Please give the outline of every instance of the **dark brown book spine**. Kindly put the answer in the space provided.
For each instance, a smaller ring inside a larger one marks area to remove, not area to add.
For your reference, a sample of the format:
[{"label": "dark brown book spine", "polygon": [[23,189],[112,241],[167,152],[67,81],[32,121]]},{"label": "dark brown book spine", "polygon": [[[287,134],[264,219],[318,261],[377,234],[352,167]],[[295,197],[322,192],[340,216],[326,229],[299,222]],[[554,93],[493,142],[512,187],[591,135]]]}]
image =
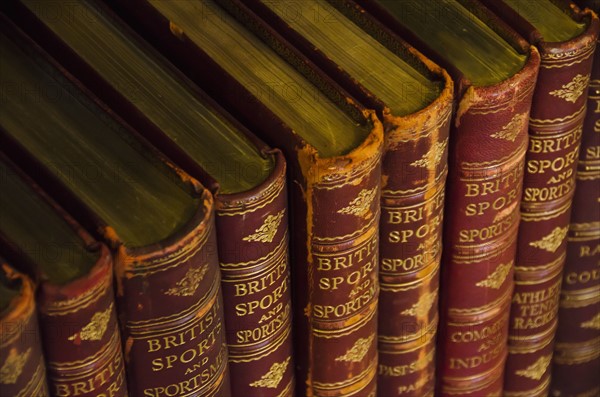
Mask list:
[{"label": "dark brown book spine", "polygon": [[46,380],[46,370],[40,337],[35,299],[35,287],[30,278],[17,272],[2,260],[0,260],[1,267],[0,271],[4,273],[4,277],[11,282],[20,283],[19,293],[10,303],[5,312],[1,313],[0,322],[0,394],[4,396],[27,397],[43,397],[50,396]]},{"label": "dark brown book spine", "polygon": [[583,128],[583,134],[578,166],[575,192],[572,207],[571,220],[567,242],[567,250],[558,315],[558,325],[554,349],[550,397],[579,396],[593,396],[600,395],[600,386],[598,376],[600,372],[600,205],[600,53],[597,47],[594,57],[594,61],[588,93],[587,112]]},{"label": "dark brown book spine", "polygon": [[262,184],[251,191],[236,194],[216,195],[216,219],[219,255],[222,278],[230,369],[233,395],[253,397],[286,397],[294,395],[294,363],[292,355],[292,317],[291,284],[288,249],[288,220],[286,174],[285,160],[280,151],[274,151],[275,167],[273,174]]},{"label": "dark brown book spine", "polygon": [[564,262],[565,258],[571,206],[575,185],[575,177],[586,107],[587,90],[599,26],[597,17],[590,12],[575,14],[571,12],[568,1],[561,4],[574,20],[586,23],[586,31],[574,39],[558,43],[545,42],[535,29],[502,2],[484,0],[485,4],[503,18],[540,50],[541,62],[529,122],[529,143],[526,160],[517,253],[515,264],[515,291],[512,301],[509,340],[509,354],[506,366],[504,396],[542,396],[548,393],[550,382],[550,372]]}]

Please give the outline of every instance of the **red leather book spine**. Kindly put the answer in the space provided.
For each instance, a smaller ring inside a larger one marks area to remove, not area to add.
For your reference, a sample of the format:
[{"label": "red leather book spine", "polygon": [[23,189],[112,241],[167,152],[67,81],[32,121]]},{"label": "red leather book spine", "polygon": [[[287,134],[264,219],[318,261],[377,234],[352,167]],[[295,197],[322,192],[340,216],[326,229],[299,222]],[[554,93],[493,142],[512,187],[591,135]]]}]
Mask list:
[{"label": "red leather book spine", "polygon": [[99,249],[100,256],[96,264],[87,275],[64,286],[52,285],[42,281],[38,295],[40,318],[40,324],[47,363],[48,379],[52,394],[57,396],[70,395],[87,396],[110,395],[115,397],[128,395],[119,329],[114,298],[112,257],[105,245],[101,245]]},{"label": "red leather book spine", "polygon": [[377,309],[379,292],[378,269],[378,226],[380,214],[379,193],[383,131],[381,123],[372,114],[373,132],[361,146],[345,156],[320,159],[314,149],[306,145],[297,153],[302,177],[306,184],[303,195],[295,197],[298,203],[302,199],[306,209],[296,206],[296,219],[306,222],[297,238],[306,243],[306,261],[297,262],[301,268],[295,274],[295,286],[301,290],[297,295],[297,331],[296,351],[303,366],[297,381],[305,380],[309,396],[338,396],[353,395],[376,396],[377,348]]},{"label": "red leather book spine", "polygon": [[547,395],[550,383],[550,368],[557,317],[572,199],[574,191],[576,170],[586,105],[587,90],[599,26],[597,17],[590,12],[572,15],[573,19],[587,23],[586,31],[574,39],[559,43],[544,42],[533,29],[526,29],[522,19],[509,19],[509,12],[501,2],[486,2],[490,8],[514,25],[515,29],[530,39],[531,44],[539,47],[541,58],[540,69],[534,95],[529,123],[529,142],[526,159],[515,269],[515,292],[512,300],[509,339],[509,354],[506,365],[504,391],[505,396]]},{"label": "red leather book spine", "polygon": [[567,249],[558,314],[558,325],[554,349],[550,395],[554,397],[573,396],[592,396],[600,394],[598,376],[600,370],[600,208],[598,204],[600,198],[600,53],[597,47],[594,57],[594,61],[588,93],[587,110],[583,128],[583,134],[576,179],[576,186],[572,206],[571,221],[567,238]]},{"label": "red leather book spine", "polygon": [[442,251],[442,233],[445,185],[447,172],[447,152],[451,110],[452,87],[450,83],[445,93],[423,111],[406,117],[384,116],[386,139],[382,170],[382,216],[380,224],[380,281],[381,285],[378,345],[379,349],[378,391],[387,396],[421,396],[432,395],[435,383],[435,337],[439,320],[438,311],[439,268]]},{"label": "red leather book spine", "polygon": [[130,393],[135,396],[193,395],[227,397],[231,395],[229,382],[223,310],[214,223],[213,199],[209,192],[199,186],[198,190],[201,195],[201,206],[182,232],[182,237],[174,237],[159,245],[135,249],[120,245],[115,232],[109,226],[104,229],[105,238],[116,246],[115,265],[117,284],[117,298],[123,331],[124,349]]},{"label": "red leather book spine", "polygon": [[41,397],[50,396],[46,380],[46,370],[40,337],[35,299],[35,288],[30,278],[19,273],[2,261],[0,270],[8,281],[20,284],[18,295],[12,299],[8,307],[0,316],[0,388],[2,396],[10,396],[27,397],[32,396]]},{"label": "red leather book spine", "polygon": [[433,393],[435,374],[435,338],[438,321],[437,300],[439,281],[439,264],[441,257],[441,235],[445,184],[447,171],[447,144],[452,104],[453,84],[448,74],[428,61],[351,1],[339,1],[334,4],[336,8],[365,30],[364,35],[371,35],[402,58],[408,58],[421,68],[421,72],[436,80],[443,86],[441,95],[421,111],[403,117],[395,116],[385,104],[360,83],[364,76],[350,74],[330,59],[318,43],[309,41],[274,12],[271,5],[258,1],[244,1],[242,6],[238,0],[219,0],[229,7],[247,7],[258,17],[266,22],[367,107],[377,109],[382,118],[386,134],[382,167],[382,185],[380,233],[380,291],[378,331],[378,393],[383,395],[422,396]]},{"label": "red leather book spine", "polygon": [[[118,11],[208,93],[271,146],[281,148],[288,162],[289,172],[291,238],[290,243],[294,308],[295,357],[297,394],[311,396],[376,395],[377,347],[378,255],[379,190],[383,139],[383,128],[372,111],[367,111],[271,29],[255,19],[244,17],[245,26],[253,27],[272,48],[310,77],[311,81],[358,122],[369,126],[371,132],[360,145],[345,155],[321,159],[315,148],[305,142],[269,110],[267,102],[261,102],[219,66],[189,36],[175,37],[170,29],[185,29],[185,21],[170,20],[143,0],[136,4],[111,2]],[[204,4],[211,13],[219,13],[226,24],[231,16],[211,2]]]},{"label": "red leather book spine", "polygon": [[501,393],[508,327],[508,311],[513,288],[513,267],[516,244],[525,153],[527,145],[527,124],[539,62],[538,52],[532,46],[528,61],[521,71],[509,79],[495,86],[485,87],[469,87],[461,98],[451,134],[456,139],[450,140],[449,163],[444,233],[444,250],[442,259],[441,322],[438,347],[438,381],[440,394],[445,396],[458,394],[476,396]]},{"label": "red leather book spine", "polygon": [[222,278],[230,373],[232,380],[232,395],[254,397],[288,397],[294,394],[294,363],[292,355],[292,324],[291,283],[288,250],[288,221],[286,171],[284,156],[278,151],[274,151],[275,167],[273,174],[262,184],[251,191],[236,194],[216,195],[216,221],[219,256]]}]

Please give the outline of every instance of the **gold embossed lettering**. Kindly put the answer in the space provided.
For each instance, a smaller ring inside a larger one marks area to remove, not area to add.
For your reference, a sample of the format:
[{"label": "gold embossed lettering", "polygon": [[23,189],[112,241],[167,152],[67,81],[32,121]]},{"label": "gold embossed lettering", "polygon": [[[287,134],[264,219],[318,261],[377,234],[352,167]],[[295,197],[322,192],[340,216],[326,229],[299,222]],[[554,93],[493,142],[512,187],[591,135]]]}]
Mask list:
[{"label": "gold embossed lettering", "polygon": [[579,258],[580,257],[592,257],[600,254],[600,244],[597,245],[592,247],[593,246],[580,246]]},{"label": "gold embossed lettering", "polygon": [[561,280],[543,290],[531,292],[520,292],[514,294],[512,302],[518,305],[519,315],[514,317],[513,329],[532,329],[541,327],[552,321],[555,318],[559,303]]},{"label": "gold embossed lettering", "polygon": [[[600,146],[587,147],[585,156],[586,160],[595,160],[600,159]],[[596,131],[600,133],[600,130]]]},{"label": "gold embossed lettering", "polygon": [[480,201],[476,203],[471,203],[466,206],[465,214],[468,216],[480,216],[485,214],[487,210],[499,211],[507,207],[512,204],[518,199],[520,198],[521,189],[518,186],[508,191],[506,195],[500,196],[491,201]]},{"label": "gold embossed lettering", "polygon": [[357,312],[371,301],[375,295],[376,289],[372,286],[368,291],[355,298],[336,306],[324,305],[314,305],[314,314],[316,318],[325,319],[332,318],[339,318],[352,315],[352,314]]},{"label": "gold embossed lettering", "polygon": [[181,346],[194,340],[204,333],[215,321],[219,309],[219,305],[217,302],[196,325],[190,328],[173,335],[169,335],[158,338],[147,339],[147,352],[151,353],[163,350],[168,350],[174,347]]},{"label": "gold embossed lettering", "polygon": [[211,331],[202,336],[202,340],[194,347],[186,350],[180,354],[173,354],[153,359],[152,362],[152,371],[157,372],[174,367],[178,363],[186,364],[192,362],[190,361],[198,360],[215,344],[218,338],[217,337],[221,332],[221,324],[217,323]]},{"label": "gold embossed lettering", "polygon": [[527,202],[545,202],[558,199],[565,196],[572,191],[575,185],[575,181],[571,179],[559,185],[555,186],[539,188],[528,188],[524,189],[523,200]]},{"label": "gold embossed lettering", "polygon": [[330,278],[324,277],[319,280],[319,288],[323,290],[334,290],[338,289],[341,284],[354,285],[358,284],[364,279],[369,277],[374,270],[376,266],[376,264],[374,260],[363,265],[357,270],[353,271],[342,277],[343,276],[334,277]]},{"label": "gold embossed lettering", "polygon": [[529,142],[529,153],[552,153],[564,150],[578,143],[582,133],[582,128],[578,127],[572,131],[567,135],[562,136],[550,139],[547,138],[543,139],[531,138]]},{"label": "gold embossed lettering", "polygon": [[191,378],[176,383],[158,387],[145,389],[143,392],[145,397],[173,397],[183,395],[189,395],[190,392],[199,391],[203,386],[217,375],[223,370],[223,364],[226,359],[226,349],[222,348],[212,363],[207,360],[203,362],[201,371]]},{"label": "gold embossed lettering", "polygon": [[461,358],[450,358],[450,369],[473,369],[488,363],[497,358],[505,351],[505,347],[500,343],[490,350],[482,354],[469,357]]},{"label": "gold embossed lettering", "polygon": [[594,269],[591,271],[583,271],[579,273],[575,272],[568,273],[565,278],[566,283],[570,285],[579,284],[586,284],[592,282],[596,282],[600,280],[600,269]]},{"label": "gold embossed lettering", "polygon": [[255,343],[263,341],[278,332],[288,320],[290,315],[291,309],[288,303],[283,310],[279,310],[277,315],[268,321],[253,329],[247,329],[236,331],[236,343],[242,344]]},{"label": "gold embossed lettering", "polygon": [[234,284],[235,292],[235,297],[240,297],[250,295],[261,292],[274,285],[281,276],[287,273],[287,263],[285,260],[280,263],[271,271],[257,280],[253,280],[246,282],[238,282]]},{"label": "gold embossed lettering", "polygon": [[352,266],[356,263],[364,260],[365,256],[369,256],[377,247],[377,240],[374,239],[364,246],[343,256],[338,256],[330,258],[328,257],[317,257],[317,271],[326,271],[346,269]]},{"label": "gold embossed lettering", "polygon": [[245,302],[238,303],[235,307],[235,311],[237,316],[241,316],[252,315],[257,309],[266,310],[271,307],[284,297],[282,296],[288,291],[289,278],[286,274],[286,277],[282,280],[281,284],[274,289],[271,293],[263,296],[259,299]]},{"label": "gold embossed lettering", "polygon": [[568,167],[572,166],[577,160],[577,155],[579,151],[579,147],[577,145],[574,149],[563,156],[550,159],[529,160],[527,163],[527,171],[532,174],[543,174],[550,171],[556,173],[561,171]]},{"label": "gold embossed lettering", "polygon": [[432,233],[435,232],[442,221],[442,216],[441,214],[431,219],[431,221],[427,223],[422,225],[415,229],[396,230],[389,233],[388,240],[391,243],[406,243],[410,239],[415,237],[419,239],[423,239]]},{"label": "gold embossed lettering", "polygon": [[500,222],[496,223],[484,228],[480,229],[475,229],[459,230],[459,241],[463,243],[470,242],[484,242],[499,236],[504,235],[509,228],[513,225],[513,221],[512,217],[504,217]]}]

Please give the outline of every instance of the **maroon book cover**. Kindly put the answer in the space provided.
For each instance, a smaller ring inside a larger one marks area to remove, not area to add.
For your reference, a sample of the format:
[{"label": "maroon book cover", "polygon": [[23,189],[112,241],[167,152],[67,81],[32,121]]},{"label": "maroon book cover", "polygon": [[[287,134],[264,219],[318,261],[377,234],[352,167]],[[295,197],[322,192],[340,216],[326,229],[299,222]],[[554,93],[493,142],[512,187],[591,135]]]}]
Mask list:
[{"label": "maroon book cover", "polygon": [[[364,85],[364,80],[371,70],[352,74],[332,59],[320,42],[311,41],[292,25],[294,17],[282,18],[282,12],[275,9],[293,4],[262,1],[218,0],[227,8],[244,14],[244,18],[261,18],[366,106],[375,109],[384,126],[384,151],[382,163],[382,179],[379,257],[381,291],[379,300],[378,341],[378,394],[388,396],[423,396],[433,393],[435,376],[435,340],[438,322],[437,298],[438,294],[445,184],[447,172],[447,147],[454,86],[448,74],[367,13],[354,2],[345,0],[334,2],[329,6],[323,2],[313,2],[310,19],[313,12],[333,23],[345,17],[363,29],[361,35],[370,36],[413,68],[439,85],[440,93],[434,100],[413,113],[401,116],[390,109],[399,107],[399,103],[386,103]],[[411,89],[399,85],[396,92],[403,93]],[[405,95],[419,95],[416,89]]]},{"label": "maroon book cover", "polygon": [[[298,395],[374,395],[376,386],[377,354],[376,344],[379,285],[377,271],[380,169],[383,140],[383,127],[372,112],[364,108],[269,27],[257,20],[248,20],[245,26],[259,35],[271,48],[264,47],[265,55],[277,57],[276,51],[313,82],[319,100],[332,101],[343,110],[358,124],[363,125],[371,132],[348,153],[325,158],[273,113],[266,97],[259,98],[231,76],[202,49],[200,44],[185,33],[189,27],[186,21],[164,15],[151,3],[144,1],[126,2],[110,2],[127,21],[223,106],[270,145],[281,149],[288,163],[290,202],[290,252],[292,276],[295,346],[296,382]],[[219,18],[218,23],[235,24],[236,29],[245,29],[214,2],[198,2],[198,17]]]},{"label": "maroon book cover", "polygon": [[600,52],[597,47],[595,52],[588,94],[586,117],[584,123],[569,230],[567,237],[567,248],[558,314],[558,321],[552,366],[552,377],[550,391],[551,397],[578,396],[590,396],[600,394],[600,381],[598,377],[600,370],[600,274],[600,191]]},{"label": "maroon book cover", "polygon": [[538,52],[488,10],[470,1],[459,1],[473,17],[483,21],[520,54],[526,55],[527,61],[522,69],[510,77],[494,85],[474,86],[455,65],[445,60],[444,56],[409,30],[396,18],[375,1],[361,0],[357,2],[373,15],[447,70],[455,80],[457,107],[450,132],[444,227],[440,303],[440,324],[437,347],[437,382],[439,395],[468,395],[477,396],[502,393],[502,381],[507,349],[508,317],[513,288],[513,272],[525,156],[528,141],[527,124],[540,60]]},{"label": "maroon book cover", "polygon": [[484,4],[501,17],[540,51],[541,63],[533,100],[529,125],[529,144],[526,161],[517,254],[515,264],[515,292],[512,303],[509,338],[509,356],[507,360],[504,391],[506,396],[527,394],[534,395],[547,395],[549,388],[553,343],[556,327],[563,267],[565,262],[571,205],[575,187],[576,170],[585,114],[587,91],[599,27],[598,17],[590,11],[580,12],[574,4],[567,1],[553,1],[548,7],[558,7],[574,21],[584,24],[584,31],[574,38],[559,42],[545,41],[542,32],[535,28],[535,21],[530,21],[501,1],[481,0]]},{"label": "maroon book cover", "polygon": [[[109,392],[114,396],[127,396],[127,386],[113,288],[113,260],[108,248],[94,240],[84,229],[2,154],[0,154],[0,183],[2,187],[15,193],[5,193],[1,200],[9,212],[0,219],[0,248],[15,266],[31,275],[38,284],[36,302],[39,315],[40,331],[46,362],[48,384],[52,395],[66,395],[94,396]],[[27,216],[37,216],[41,230],[46,230],[47,234],[41,237],[32,232],[32,239],[23,239],[22,234],[29,233]],[[61,278],[54,269],[67,269],[67,273],[80,275]]]},{"label": "maroon book cover", "polygon": [[50,395],[46,380],[46,370],[40,337],[35,299],[35,287],[32,280],[27,276],[17,271],[0,258],[0,287],[3,291],[1,303],[3,307],[0,311],[0,387],[2,395],[24,397],[34,396],[45,397]]}]

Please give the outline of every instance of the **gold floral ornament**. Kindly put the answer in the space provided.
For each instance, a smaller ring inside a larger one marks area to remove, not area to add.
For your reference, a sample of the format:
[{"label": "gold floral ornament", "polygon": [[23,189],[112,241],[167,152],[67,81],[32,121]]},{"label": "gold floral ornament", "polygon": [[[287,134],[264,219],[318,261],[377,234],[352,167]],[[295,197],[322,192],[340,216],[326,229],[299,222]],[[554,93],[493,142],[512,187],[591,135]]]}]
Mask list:
[{"label": "gold floral ornament", "polygon": [[520,376],[535,380],[540,380],[547,369],[552,359],[552,355],[548,355],[540,358],[536,362],[525,369],[516,371],[515,373]]},{"label": "gold floral ornament", "polygon": [[500,139],[512,142],[514,142],[516,138],[519,134],[523,125],[527,122],[528,118],[528,113],[521,113],[515,115],[508,124],[504,125],[501,130],[491,134],[492,138]]},{"label": "gold floral ornament", "polygon": [[278,214],[274,215],[269,215],[265,220],[263,224],[259,228],[255,230],[255,233],[250,235],[243,238],[244,241],[254,242],[271,243],[274,237],[283,218],[285,210],[281,210]]},{"label": "gold floral ornament", "polygon": [[437,291],[435,291],[430,293],[426,294],[420,296],[419,300],[409,309],[404,310],[401,314],[406,315],[418,317],[422,317],[426,315],[430,310],[434,304],[437,296]]},{"label": "gold floral ornament", "polygon": [[21,354],[18,354],[16,348],[11,349],[9,354],[3,365],[0,369],[0,384],[15,384],[22,372],[23,368],[27,361],[29,357],[31,352],[31,348],[27,349],[27,351]]},{"label": "gold floral ornament", "polygon": [[433,167],[437,167],[442,159],[445,150],[448,142],[448,138],[442,142],[437,142],[431,149],[431,150],[424,154],[421,159],[414,161],[410,166],[417,167],[427,168],[431,162]]},{"label": "gold floral ornament", "polygon": [[510,272],[513,262],[512,260],[511,262],[504,264],[500,264],[492,274],[491,274],[485,279],[475,284],[475,286],[495,289],[499,289],[502,285]]},{"label": "gold floral ornament", "polygon": [[584,328],[589,329],[600,330],[600,313],[598,313],[598,314],[591,319],[591,320],[581,323],[581,327]]},{"label": "gold floral ornament", "polygon": [[372,343],[375,338],[375,334],[373,334],[366,338],[362,338],[358,339],[352,347],[343,355],[336,358],[335,359],[336,362],[342,361],[345,362],[352,362],[356,363],[361,362],[366,355]]},{"label": "gold floral ornament", "polygon": [[277,388],[282,379],[290,360],[290,356],[286,360],[280,363],[274,363],[266,374],[261,377],[261,379],[250,384],[251,387],[256,387]]},{"label": "gold floral ornament", "polygon": [[377,187],[369,190],[365,189],[361,190],[358,196],[353,200],[345,207],[337,211],[336,213],[353,215],[361,217],[365,215],[369,211],[371,204],[375,198],[377,193]]},{"label": "gold floral ornament", "polygon": [[165,292],[166,295],[185,296],[192,296],[195,292],[205,275],[208,270],[208,266],[206,264],[198,268],[190,268],[187,272],[183,279],[176,283],[176,286],[171,288]]},{"label": "gold floral ornament", "polygon": [[92,317],[89,323],[85,326],[78,332],[68,338],[69,342],[78,339],[82,341],[97,341],[101,340],[105,333],[109,322],[113,307],[112,302],[109,307],[104,311],[100,312],[96,312]]},{"label": "gold floral ornament", "polygon": [[537,241],[531,242],[528,244],[531,246],[548,251],[554,253],[562,243],[568,232],[568,226],[563,228],[557,227],[548,235]]},{"label": "gold floral ornament", "polygon": [[581,96],[585,91],[589,83],[589,76],[584,76],[579,74],[574,77],[572,81],[562,86],[561,89],[555,90],[550,92],[550,96],[551,95],[558,97],[568,102],[575,103]]}]

